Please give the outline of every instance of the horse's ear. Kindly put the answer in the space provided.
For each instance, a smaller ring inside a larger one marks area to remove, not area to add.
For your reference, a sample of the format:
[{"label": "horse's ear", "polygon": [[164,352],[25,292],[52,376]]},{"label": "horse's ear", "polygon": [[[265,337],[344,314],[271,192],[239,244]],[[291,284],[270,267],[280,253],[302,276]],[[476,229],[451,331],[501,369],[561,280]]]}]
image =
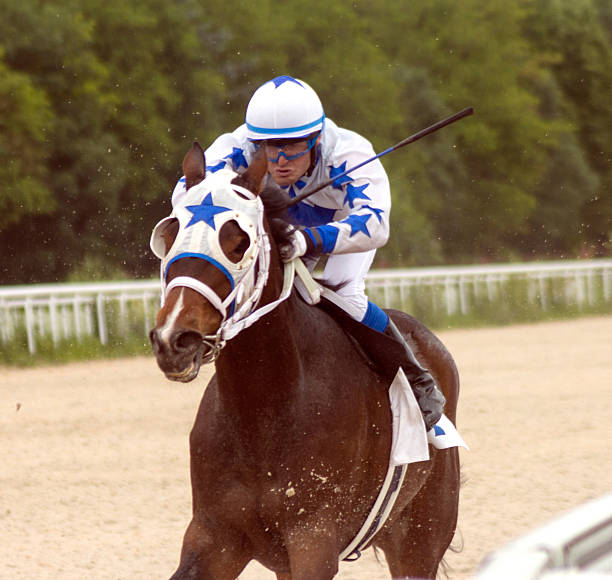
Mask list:
[{"label": "horse's ear", "polygon": [[232,181],[234,183],[247,189],[257,195],[260,193],[263,186],[265,176],[268,168],[267,159],[264,148],[260,147],[254,156],[247,170]]},{"label": "horse's ear", "polygon": [[182,166],[186,181],[186,188],[187,190],[203,181],[205,177],[206,167],[204,152],[199,143],[195,141],[188,153],[184,157]]}]

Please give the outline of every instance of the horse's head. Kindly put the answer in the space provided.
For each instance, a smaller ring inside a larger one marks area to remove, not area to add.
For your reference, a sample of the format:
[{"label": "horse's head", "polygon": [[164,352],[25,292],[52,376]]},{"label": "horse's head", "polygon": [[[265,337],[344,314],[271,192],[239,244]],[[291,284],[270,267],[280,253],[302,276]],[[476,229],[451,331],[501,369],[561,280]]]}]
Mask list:
[{"label": "horse's head", "polygon": [[267,162],[264,155],[257,156],[244,174],[238,175],[228,170],[221,170],[206,177],[203,149],[195,143],[182,162],[187,190],[185,201],[156,226],[151,237],[151,249],[161,260],[161,275],[163,304],[157,316],[156,325],[150,334],[153,349],[160,367],[169,379],[186,382],[197,377],[201,363],[213,360],[224,343],[221,329],[228,323],[241,319],[257,305],[268,275],[270,252],[268,237],[263,226],[263,206],[259,194],[266,171]]}]

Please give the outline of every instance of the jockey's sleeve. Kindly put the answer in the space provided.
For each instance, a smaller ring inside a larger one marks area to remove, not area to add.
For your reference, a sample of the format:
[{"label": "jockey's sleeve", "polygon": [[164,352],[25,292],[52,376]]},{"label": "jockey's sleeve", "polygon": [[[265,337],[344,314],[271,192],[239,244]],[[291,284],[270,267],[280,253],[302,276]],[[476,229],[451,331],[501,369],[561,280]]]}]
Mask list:
[{"label": "jockey's sleeve", "polygon": [[[361,252],[381,247],[387,242],[389,235],[389,214],[391,206],[390,185],[385,171],[379,160],[375,160],[361,168],[343,177],[339,177],[331,186],[312,196],[310,203],[330,207],[330,201],[334,199],[336,209],[331,220],[321,225],[305,224],[304,232],[314,243],[317,251],[326,254],[337,254]],[[353,153],[331,161],[324,168],[325,174],[322,180],[328,180],[374,155],[372,151],[362,151],[357,154]]]},{"label": "jockey's sleeve", "polygon": [[[251,145],[246,137],[246,128],[244,125],[239,127],[232,133],[223,134],[216,139],[205,151],[206,168],[206,174],[213,173],[226,167],[235,171],[240,172],[247,168],[255,148]],[[183,176],[176,184],[172,194],[172,206],[181,205],[186,193],[185,177]]]}]

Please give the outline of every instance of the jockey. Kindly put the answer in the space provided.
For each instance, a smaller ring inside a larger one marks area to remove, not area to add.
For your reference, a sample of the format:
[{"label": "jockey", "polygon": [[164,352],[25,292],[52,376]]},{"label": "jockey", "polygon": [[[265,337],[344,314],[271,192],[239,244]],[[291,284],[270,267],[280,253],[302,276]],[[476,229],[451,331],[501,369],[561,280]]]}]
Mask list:
[{"label": "jockey", "polygon": [[[346,176],[339,177],[332,184],[288,209],[289,218],[295,228],[291,237],[291,245],[279,248],[284,262],[301,256],[311,270],[321,255],[327,256],[323,277],[328,284],[338,287],[337,293],[345,300],[345,310],[351,317],[376,330],[392,337],[403,346],[403,360],[398,361],[411,385],[428,430],[440,419],[445,400],[428,371],[421,366],[394,323],[382,309],[368,299],[365,293],[365,279],[377,249],[386,243],[389,235],[389,216],[391,201],[389,180],[378,158]],[[287,76],[279,76],[261,86],[253,94],[246,111],[246,122],[231,133],[219,136],[206,151],[207,173],[227,167],[237,172],[245,171],[259,147],[264,147],[268,160],[268,172],[271,179],[293,198],[309,186],[313,188],[338,176],[346,170],[376,155],[371,144],[357,133],[339,127],[325,116],[323,107],[315,91],[303,81]],[[172,195],[172,206],[181,205],[186,192],[185,181],[183,177],[177,184]]]}]

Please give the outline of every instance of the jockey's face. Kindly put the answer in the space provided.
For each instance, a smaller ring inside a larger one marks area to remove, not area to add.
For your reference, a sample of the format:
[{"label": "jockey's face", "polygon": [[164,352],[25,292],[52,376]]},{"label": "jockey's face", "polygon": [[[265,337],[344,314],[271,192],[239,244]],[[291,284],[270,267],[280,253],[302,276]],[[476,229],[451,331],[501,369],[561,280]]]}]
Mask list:
[{"label": "jockey's face", "polygon": [[276,183],[281,186],[286,186],[291,185],[298,181],[309,169],[312,161],[313,150],[320,138],[309,140],[288,141],[275,140],[267,142],[265,146],[268,159],[268,171]]}]

